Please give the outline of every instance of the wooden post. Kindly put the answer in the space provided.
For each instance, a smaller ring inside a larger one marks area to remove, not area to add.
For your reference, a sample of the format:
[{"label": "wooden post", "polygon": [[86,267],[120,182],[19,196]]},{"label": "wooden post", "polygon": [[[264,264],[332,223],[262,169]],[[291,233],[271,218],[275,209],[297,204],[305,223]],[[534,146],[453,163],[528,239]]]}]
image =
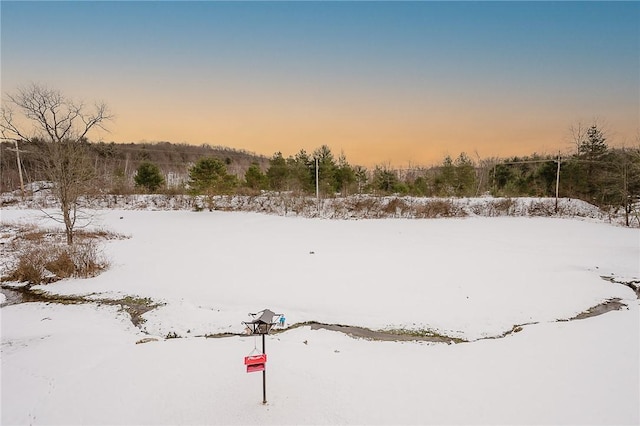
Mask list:
[{"label": "wooden post", "polygon": [[556,184],[555,193],[555,212],[557,215],[558,211],[558,207],[559,189],[560,169],[561,163],[560,156],[560,152],[558,153],[557,164]]},{"label": "wooden post", "polygon": [[19,175],[21,194],[23,201],[25,197],[25,195],[24,183],[23,178],[22,167],[20,157],[20,150],[18,146],[18,141],[14,140],[15,145],[15,149],[8,148],[9,151],[15,151],[16,153],[17,164]]},{"label": "wooden post", "polygon": [[320,207],[319,186],[319,162],[318,158],[315,158],[315,175],[316,191],[317,207],[318,212]]}]

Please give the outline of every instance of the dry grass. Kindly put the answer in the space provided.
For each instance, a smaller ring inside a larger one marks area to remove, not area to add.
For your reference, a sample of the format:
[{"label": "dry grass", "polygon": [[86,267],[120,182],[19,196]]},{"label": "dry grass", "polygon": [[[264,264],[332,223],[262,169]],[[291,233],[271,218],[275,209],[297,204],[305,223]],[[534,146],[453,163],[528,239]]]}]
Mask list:
[{"label": "dry grass", "polygon": [[4,243],[2,249],[2,256],[12,257],[13,261],[7,263],[6,275],[2,277],[2,281],[13,281],[26,282],[32,284],[45,284],[72,277],[85,278],[95,276],[108,267],[109,265],[99,249],[99,240],[121,239],[126,237],[106,230],[98,230],[92,231],[80,230],[75,233],[75,244],[67,245],[63,230],[40,228],[34,225],[20,225],[14,226],[2,225]]},{"label": "dry grass", "polygon": [[99,251],[95,241],[87,241],[70,245],[48,242],[35,245],[25,245],[17,254],[17,264],[3,280],[25,282],[32,284],[44,284],[54,282],[64,278],[77,277],[85,278],[95,276],[108,267],[108,263]]}]

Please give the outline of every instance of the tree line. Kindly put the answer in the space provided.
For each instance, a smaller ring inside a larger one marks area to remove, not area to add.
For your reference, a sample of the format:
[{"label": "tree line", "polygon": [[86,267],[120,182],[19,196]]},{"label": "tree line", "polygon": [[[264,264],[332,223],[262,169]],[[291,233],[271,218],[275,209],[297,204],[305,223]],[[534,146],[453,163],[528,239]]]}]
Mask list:
[{"label": "tree line", "polygon": [[[343,153],[336,156],[326,144],[309,153],[304,150],[285,158],[281,152],[274,153],[270,158],[230,148],[167,143],[140,144],[90,143],[89,132],[104,125],[112,118],[105,104],[98,104],[92,110],[63,96],[60,92],[34,84],[7,97],[0,119],[2,146],[0,187],[2,192],[15,190],[22,180],[53,182],[55,192],[62,204],[63,221],[69,230],[74,228],[77,196],[101,193],[123,194],[139,192],[203,195],[212,203],[213,197],[222,194],[256,194],[262,191],[285,191],[297,194],[331,197],[365,193],[379,195],[395,194],[428,197],[470,197],[488,194],[507,197],[528,196],[546,197],[555,195],[582,199],[602,207],[622,209],[629,216],[640,199],[640,140],[631,148],[614,148],[609,146],[606,135],[597,124],[573,128],[575,153],[562,155],[533,155],[522,157],[480,159],[474,160],[464,152],[454,158],[447,156],[436,166],[399,169],[380,164],[371,169],[351,164]],[[27,134],[12,107],[34,125],[36,131]]]}]

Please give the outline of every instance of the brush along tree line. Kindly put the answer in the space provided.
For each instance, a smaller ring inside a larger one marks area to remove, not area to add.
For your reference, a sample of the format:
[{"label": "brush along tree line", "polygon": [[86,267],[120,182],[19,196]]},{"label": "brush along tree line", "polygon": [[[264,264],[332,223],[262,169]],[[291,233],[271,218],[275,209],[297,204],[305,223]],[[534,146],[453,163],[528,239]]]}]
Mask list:
[{"label": "brush along tree line", "polygon": [[[387,165],[379,165],[370,170],[349,163],[344,153],[336,157],[326,144],[309,153],[304,150],[285,158],[279,151],[270,158],[228,148],[167,143],[141,144],[89,143],[88,136],[93,129],[103,127],[111,118],[105,104],[96,104],[93,108],[68,100],[59,92],[34,84],[7,97],[2,109],[1,126],[3,141],[1,192],[17,189],[19,183],[18,174],[24,174],[27,181],[50,181],[63,207],[61,215],[71,241],[75,221],[78,196],[102,193],[124,194],[138,192],[156,192],[204,195],[211,207],[213,196],[223,194],[254,194],[264,190],[293,192],[303,195],[315,195],[316,184],[322,197],[363,193],[382,195],[394,194],[431,197],[476,196],[487,193],[497,196],[554,196],[560,163],[559,196],[582,199],[602,207],[623,209],[629,214],[640,197],[640,139],[630,148],[612,148],[599,125],[571,127],[575,152],[562,157],[536,154],[523,157],[480,159],[474,161],[465,152],[454,158],[446,156],[441,164],[425,168],[395,169]],[[16,120],[14,113],[22,114],[23,121]],[[31,127],[19,127],[24,122],[30,123]],[[18,168],[16,155],[21,155]]]}]

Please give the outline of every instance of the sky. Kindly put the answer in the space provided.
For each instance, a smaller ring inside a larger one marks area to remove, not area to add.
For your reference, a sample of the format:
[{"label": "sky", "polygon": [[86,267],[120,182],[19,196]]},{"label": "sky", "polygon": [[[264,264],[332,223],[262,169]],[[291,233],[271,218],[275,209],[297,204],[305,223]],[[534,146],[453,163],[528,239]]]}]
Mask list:
[{"label": "sky", "polygon": [[1,79],[3,96],[36,81],[77,100],[106,102],[115,116],[107,132],[93,133],[90,138],[107,142],[171,141],[179,143],[220,145],[270,156],[279,151],[286,156],[327,144],[337,156],[342,152],[352,164],[408,166],[438,164],[447,154],[455,158],[463,151],[475,159],[570,151],[570,126],[596,122],[606,128],[610,145],[633,145],[640,134],[640,2],[421,2],[386,1],[322,2],[172,2],[156,1],[18,2],[0,1],[1,25]]}]

